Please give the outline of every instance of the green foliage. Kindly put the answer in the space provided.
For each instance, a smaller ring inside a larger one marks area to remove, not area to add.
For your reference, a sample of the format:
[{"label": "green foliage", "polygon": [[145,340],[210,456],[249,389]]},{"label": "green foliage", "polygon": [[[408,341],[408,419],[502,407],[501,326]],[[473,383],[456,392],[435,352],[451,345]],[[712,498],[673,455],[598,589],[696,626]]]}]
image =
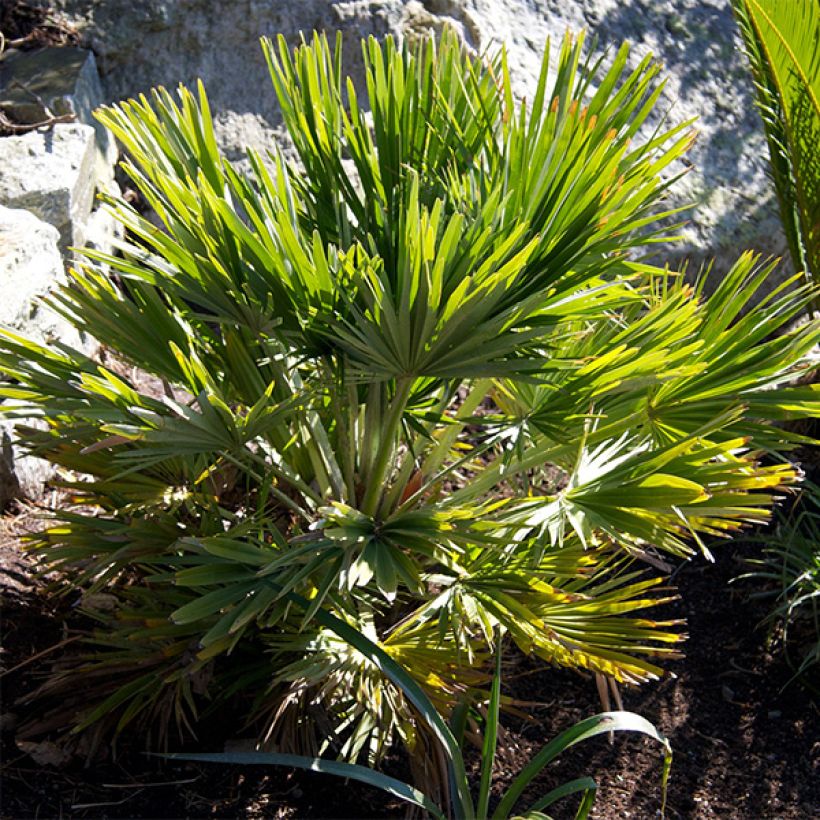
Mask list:
[{"label": "green foliage", "polygon": [[797,650],[796,675],[801,675],[820,662],[820,488],[814,484],[806,484],[798,501],[788,513],[784,511],[774,531],[753,540],[764,547],[764,557],[749,562],[756,568],[746,575],[775,585],[774,592],[764,591],[756,595],[776,598],[767,621],[782,630],[784,648],[788,658]]},{"label": "green foliage", "polygon": [[[417,749],[432,742],[408,705],[407,687],[384,683],[381,668],[315,618],[324,610],[364,634],[411,674],[443,714],[482,693],[498,630],[525,653],[634,685],[658,677],[683,636],[677,621],[650,618],[651,609],[670,600],[664,556],[691,557],[702,541],[766,520],[775,497],[797,477],[791,464],[762,456],[801,440],[768,422],[819,413],[817,386],[791,386],[818,337],[817,323],[784,331],[814,296],[811,287],[780,288],[740,315],[771,270],[744,254],[712,296],[637,257],[661,237],[661,205],[673,165],[691,142],[687,126],[642,132],[663,86],[649,57],[629,71],[625,45],[608,65],[583,56],[583,39],[565,39],[552,77],[546,54],[538,87],[528,105],[513,100],[505,55],[470,57],[450,32],[440,42],[401,49],[390,40],[365,42],[366,100],[341,75],[341,51],[319,35],[290,52],[284,41],[264,43],[275,89],[300,161],[250,153],[245,174],[218,153],[205,91],[180,90],[178,103],[165,89],[103,110],[99,116],[128,150],[125,168],[163,224],[159,229],[122,200],[109,205],[128,232],[116,256],[98,253],[53,300],[53,307],[104,348],[96,360],[60,344],[48,347],[0,330],[0,366],[10,378],[0,391],[10,416],[43,418],[46,428],[19,431],[30,451],[58,466],[71,506],[30,542],[47,567],[65,572],[99,626],[87,656],[57,669],[40,692],[56,699],[58,716],[78,726],[193,725],[201,710],[229,702],[279,750],[377,760],[396,738]],[[310,601],[305,612],[291,605],[293,593]]]},{"label": "green foliage", "polygon": [[[808,282],[815,280],[820,268],[820,60],[820,4],[815,0],[733,0],[734,9],[743,35],[757,90],[758,101],[768,141],[772,174],[779,201],[781,216],[795,268],[804,271]],[[779,589],[769,621],[782,625],[786,642],[791,624],[813,624],[814,639],[804,651],[797,670],[799,674],[820,660],[820,625],[817,608],[820,573],[818,546],[820,539],[820,511],[816,486],[807,486],[804,505],[797,505],[792,516],[781,519],[774,533],[761,537],[766,554],[754,576],[777,582]],[[814,310],[820,309],[817,297],[811,302]]]},{"label": "green foliage", "polygon": [[[424,810],[434,818],[456,817],[460,820],[509,820],[522,796],[546,767],[568,748],[587,739],[607,732],[626,731],[641,733],[661,743],[664,750],[661,816],[665,806],[667,783],[672,761],[672,751],[668,741],[646,720],[635,714],[623,711],[603,713],[581,721],[545,745],[510,783],[491,815],[489,811],[493,769],[497,747],[501,698],[502,661],[501,642],[497,644],[495,670],[484,723],[478,791],[474,798],[466,773],[464,744],[469,705],[461,704],[449,726],[412,677],[386,653],[362,634],[328,613],[319,610],[316,616],[318,621],[348,642],[377,666],[392,683],[401,690],[438,742],[444,763],[449,812],[439,806],[430,796],[399,780],[361,765],[295,755],[259,752],[239,753],[173,753],[164,757],[199,762],[257,765],[275,765],[320,772],[363,782]],[[590,777],[581,777],[565,783],[538,799],[523,813],[513,815],[524,820],[549,820],[544,810],[563,798],[580,793],[582,797],[575,816],[580,820],[587,818],[594,804],[598,784]]]},{"label": "green foliage", "polygon": [[815,0],[733,0],[733,5],[744,39],[757,90],[757,95],[769,146],[771,168],[790,251],[795,266],[811,281],[820,272],[820,158],[817,147],[820,142],[820,4]]}]

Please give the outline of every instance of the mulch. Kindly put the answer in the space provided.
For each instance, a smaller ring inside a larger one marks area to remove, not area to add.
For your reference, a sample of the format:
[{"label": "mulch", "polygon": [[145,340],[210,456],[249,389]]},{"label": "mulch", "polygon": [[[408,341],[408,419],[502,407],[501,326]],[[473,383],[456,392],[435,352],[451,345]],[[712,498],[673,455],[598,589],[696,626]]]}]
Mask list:
[{"label": "mulch", "polygon": [[[768,609],[765,600],[750,597],[760,586],[751,579],[732,583],[760,547],[736,541],[720,546],[714,566],[702,559],[683,565],[675,578],[682,600],[670,605],[670,614],[688,619],[687,657],[668,665],[671,675],[659,683],[624,692],[624,707],[651,719],[671,740],[675,753],[666,817],[753,820],[800,820],[820,815],[820,716],[814,690],[799,680],[787,685],[793,675],[770,631],[760,625]],[[90,763],[53,761],[37,763],[15,743],[15,725],[30,707],[15,702],[34,687],[49,658],[26,662],[64,638],[73,617],[69,602],[55,603],[32,578],[28,559],[21,555],[13,537],[0,538],[0,581],[3,605],[1,670],[3,778],[0,817],[15,818],[395,818],[404,816],[404,808],[376,790],[324,776],[263,767],[244,768],[171,762],[145,756],[135,738],[122,739],[116,756]],[[600,787],[593,818],[648,818],[660,816],[660,756],[657,745],[639,736],[616,735],[611,745],[604,736],[573,748],[545,771],[531,795],[533,799],[558,784],[584,774],[593,775]],[[505,694],[542,705],[528,709],[530,720],[508,718],[496,767],[500,790],[541,745],[575,722],[601,710],[594,682],[567,670],[549,668],[511,653],[506,665]],[[233,729],[229,717],[207,724],[196,748],[218,751]],[[389,765],[394,774],[403,775],[406,765],[399,755]],[[570,799],[555,818],[574,816]]]}]

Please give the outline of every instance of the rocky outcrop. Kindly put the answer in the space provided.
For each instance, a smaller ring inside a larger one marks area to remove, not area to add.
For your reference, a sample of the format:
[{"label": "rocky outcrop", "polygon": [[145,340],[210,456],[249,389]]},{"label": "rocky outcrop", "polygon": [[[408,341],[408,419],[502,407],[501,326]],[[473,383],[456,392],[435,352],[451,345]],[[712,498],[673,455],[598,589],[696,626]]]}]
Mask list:
[{"label": "rocky outcrop", "polygon": [[6,208],[0,205],[0,325],[34,337],[43,342],[66,337],[68,326],[53,313],[42,307],[39,300],[50,293],[63,276],[63,261],[59,247],[60,236],[56,228],[38,218],[27,210]]},{"label": "rocky outcrop", "polygon": [[[63,278],[63,262],[59,247],[60,236],[56,228],[42,221],[26,210],[11,209],[0,206],[0,325],[40,341],[58,340],[78,344],[78,335],[68,323],[41,303],[41,299],[49,294]],[[47,462],[16,453],[12,443],[14,437],[12,420],[0,420],[0,511],[17,496],[39,497],[52,468]]]},{"label": "rocky outcrop", "polygon": [[94,128],[96,139],[95,173],[99,184],[105,185],[113,179],[113,168],[117,158],[117,151],[114,139],[104,127],[93,118],[93,110],[103,102],[103,94],[93,51],[72,47],[51,47],[30,51],[7,50],[0,61],[0,108],[12,122],[22,124],[38,124],[53,118],[69,118]]},{"label": "rocky outcrop", "polygon": [[8,119],[19,126],[60,120],[55,124],[0,139],[0,205],[25,209],[59,230],[62,250],[85,245],[93,235],[95,245],[101,245],[100,226],[111,231],[112,223],[96,211],[92,217],[96,193],[103,191],[115,192],[114,174],[117,152],[115,141],[106,129],[94,119],[93,112],[104,100],[93,52],[69,46],[22,52],[10,50],[0,58],[0,108]]},{"label": "rocky outcrop", "polygon": [[[0,61],[0,109],[16,129],[48,121],[54,124],[0,138],[0,325],[40,341],[59,341],[78,348],[86,346],[72,326],[41,302],[63,279],[65,262],[76,256],[69,248],[94,247],[109,251],[118,229],[106,211],[94,208],[95,194],[103,190],[115,192],[114,173],[116,146],[108,132],[93,120],[92,112],[102,101],[102,93],[92,52],[72,48],[51,48],[30,52],[6,52]],[[13,420],[0,421],[0,509],[18,495],[38,497],[51,473],[49,464],[16,451]]]},{"label": "rocky outcrop", "polygon": [[55,228],[59,233],[61,249],[65,252],[71,246],[78,247],[84,244],[84,227],[92,211],[96,186],[95,163],[95,131],[91,126],[77,123],[61,123],[47,129],[40,129],[19,135],[6,137],[0,140],[0,203],[10,208],[25,209]]},{"label": "rocky outcrop", "polygon": [[316,29],[341,30],[347,43],[346,68],[359,83],[362,75],[358,38],[366,34],[412,36],[437,31],[445,24],[456,26],[467,44],[479,50],[504,42],[518,92],[525,96],[533,87],[546,38],[558,41],[566,31],[587,28],[599,38],[599,49],[615,47],[625,38],[633,42],[635,60],[650,50],[663,62],[668,79],[664,99],[671,123],[698,117],[699,140],[679,169],[687,174],[673,186],[669,206],[695,205],[681,231],[684,243],[663,250],[663,258],[673,262],[683,256],[693,256],[695,263],[716,255],[718,269],[734,260],[741,249],[751,247],[767,253],[784,254],[786,247],[767,170],[767,152],[729,0],[410,0],[237,0],[231,3],[214,3],[209,0],[104,0],[56,0],[56,4],[79,27],[83,41],[97,53],[108,100],[132,95],[159,83],[171,87],[203,78],[209,91],[221,142],[230,157],[240,156],[245,145],[262,146],[277,133],[278,115],[257,37],[282,32],[295,44],[300,33]]}]

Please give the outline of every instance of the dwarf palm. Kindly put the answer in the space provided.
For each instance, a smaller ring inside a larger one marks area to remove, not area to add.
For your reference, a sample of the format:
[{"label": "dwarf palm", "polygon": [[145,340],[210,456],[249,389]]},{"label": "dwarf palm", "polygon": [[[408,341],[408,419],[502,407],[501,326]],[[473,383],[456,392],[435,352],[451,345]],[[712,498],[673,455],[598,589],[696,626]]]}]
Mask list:
[{"label": "dwarf palm", "polygon": [[[662,555],[690,556],[696,542],[766,518],[775,493],[797,476],[789,463],[759,464],[762,452],[787,445],[789,437],[766,420],[819,412],[814,387],[788,387],[818,335],[813,324],[772,337],[812,298],[808,287],[775,292],[741,319],[742,308],[770,271],[742,256],[713,296],[637,259],[636,253],[660,238],[659,209],[672,166],[691,142],[687,124],[643,136],[661,91],[658,66],[646,58],[628,71],[625,45],[608,68],[583,56],[583,39],[564,41],[552,79],[547,57],[531,104],[515,102],[503,52],[491,59],[467,55],[451,33],[440,42],[400,49],[390,40],[365,42],[366,101],[342,75],[340,50],[318,35],[291,53],[283,40],[262,44],[299,163],[249,152],[246,174],[218,154],[205,93],[180,89],[178,103],[165,90],[103,110],[100,117],[128,149],[127,171],[163,224],[159,229],[121,200],[110,204],[129,232],[118,256],[92,255],[105,266],[80,268],[54,302],[57,310],[104,345],[109,365],[59,345],[47,348],[3,331],[0,364],[15,381],[2,394],[48,421],[48,430],[23,433],[32,451],[60,466],[76,506],[32,541],[42,558],[90,593],[105,589],[118,599],[116,617],[99,612],[98,651],[47,682],[44,692],[64,693],[78,671],[91,681],[77,725],[113,718],[120,729],[139,715],[188,722],[207,696],[251,695],[246,714],[282,745],[378,756],[397,732],[410,745],[423,741],[399,689],[385,683],[377,667],[311,618],[323,608],[362,632],[416,676],[442,710],[484,684],[482,669],[498,628],[526,653],[632,684],[656,677],[682,637],[675,621],[648,619],[644,611],[669,600]],[[154,377],[155,390],[128,379],[119,361]],[[289,594],[311,600],[306,612],[292,609]]]}]

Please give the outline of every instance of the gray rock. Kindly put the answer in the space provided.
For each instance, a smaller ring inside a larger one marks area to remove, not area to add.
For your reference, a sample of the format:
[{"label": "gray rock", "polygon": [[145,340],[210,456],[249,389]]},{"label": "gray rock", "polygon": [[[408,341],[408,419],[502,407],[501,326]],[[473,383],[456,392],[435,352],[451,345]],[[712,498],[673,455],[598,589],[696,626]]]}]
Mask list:
[{"label": "gray rock", "polygon": [[93,53],[88,50],[70,47],[48,47],[32,51],[7,50],[0,60],[0,106],[21,123],[37,123],[51,116],[72,115],[85,122],[100,101],[102,93]]},{"label": "gray rock", "polygon": [[72,115],[78,122],[93,126],[96,134],[98,156],[96,174],[99,182],[113,180],[113,168],[117,158],[116,144],[111,133],[93,118],[93,111],[103,103],[103,94],[93,52],[83,49],[67,47],[51,47],[33,51],[24,52],[9,50],[0,57],[0,106],[15,123],[38,123],[46,121],[52,116]]},{"label": "gray rock", "polygon": [[48,295],[63,278],[63,263],[58,245],[60,238],[57,229],[25,210],[0,207],[0,325],[31,336],[40,341],[49,341],[67,336],[68,326],[62,319],[39,303],[40,298]]},{"label": "gray rock", "polygon": [[241,157],[247,145],[267,145],[280,119],[258,38],[284,33],[295,46],[302,31],[308,35],[314,30],[342,30],[346,43],[346,67],[361,87],[363,76],[359,38],[372,34],[382,37],[401,28],[403,5],[402,0],[299,0],[241,0],[229,3],[215,3],[211,0],[143,0],[137,4],[129,0],[58,0],[48,3],[80,30],[84,44],[95,52],[107,100],[132,97],[159,84],[174,89],[180,82],[192,88],[199,77],[204,81],[220,132],[222,146],[231,158]]},{"label": "gray rock", "polygon": [[[58,248],[59,236],[57,229],[24,210],[13,210],[0,206],[0,325],[43,342],[57,339],[75,345],[79,344],[78,334],[68,323],[40,302],[63,279],[63,262]],[[2,419],[2,411],[10,406],[0,404],[0,510],[13,499],[22,496],[39,498],[45,483],[54,471],[47,462],[15,452],[14,421]]]},{"label": "gray rock", "polygon": [[518,93],[527,94],[534,90],[543,46],[548,36],[555,48],[566,30],[575,31],[585,28],[598,39],[598,49],[613,52],[625,38],[633,44],[631,61],[634,65],[649,51],[663,64],[666,84],[657,115],[650,125],[653,129],[667,112],[669,126],[696,118],[697,143],[672,172],[686,174],[672,187],[667,202],[669,208],[692,207],[676,219],[687,221],[679,232],[682,242],[657,247],[657,263],[682,264],[687,258],[695,268],[715,257],[715,275],[729,268],[741,251],[750,248],[766,254],[785,255],[781,275],[792,271],[773,187],[768,176],[768,153],[738,30],[728,0],[435,0],[424,5],[447,8],[450,14],[468,19],[480,32],[481,47],[492,41],[506,43]]},{"label": "gray rock", "polygon": [[105,93],[110,100],[133,95],[157,84],[191,84],[200,76],[208,88],[222,146],[234,158],[248,145],[259,147],[276,134],[279,118],[258,41],[259,35],[283,32],[294,43],[300,31],[342,29],[346,42],[346,68],[361,84],[361,62],[357,38],[370,33],[380,37],[390,32],[411,37],[438,31],[444,23],[455,25],[469,45],[478,50],[505,42],[516,89],[522,97],[533,90],[546,37],[556,45],[566,30],[586,28],[599,37],[599,48],[616,47],[624,38],[634,43],[634,62],[649,50],[663,62],[669,79],[663,98],[672,124],[697,116],[700,137],[680,170],[693,169],[673,187],[668,206],[695,205],[682,231],[683,243],[662,250],[661,261],[691,256],[695,264],[717,255],[716,270],[725,269],[744,247],[781,255],[786,249],[772,186],[767,176],[767,150],[729,0],[409,0],[302,0],[238,0],[232,3],[214,3],[209,0],[145,0],[139,4],[126,0],[52,0],[80,30],[85,43],[97,52]]},{"label": "gray rock", "polygon": [[0,421],[0,512],[6,509],[13,500],[22,497],[23,492],[14,468],[14,456],[11,439],[4,427],[4,422]]},{"label": "gray rock", "polygon": [[95,164],[95,131],[90,125],[72,124],[56,124],[52,127],[0,139],[0,205],[27,210],[59,231],[61,249],[65,252],[69,246],[81,246],[84,242],[84,226],[91,213],[96,185]]},{"label": "gray rock", "polygon": [[[48,461],[25,454],[16,443],[15,422],[3,419],[2,414],[3,405],[0,403],[0,511],[5,510],[13,500],[23,498],[38,500],[43,497],[49,481],[53,479],[56,473],[55,467]],[[24,419],[19,423],[29,426],[42,426],[42,421],[35,419]]]},{"label": "gray rock", "polygon": [[[88,248],[100,251],[107,254],[113,253],[115,249],[115,241],[124,237],[124,229],[122,225],[109,211],[105,206],[100,206],[90,214],[84,226],[84,239],[83,248]],[[108,191],[113,195],[119,195],[119,189],[115,182],[112,182]],[[87,261],[81,252],[78,256],[79,260]]]}]

